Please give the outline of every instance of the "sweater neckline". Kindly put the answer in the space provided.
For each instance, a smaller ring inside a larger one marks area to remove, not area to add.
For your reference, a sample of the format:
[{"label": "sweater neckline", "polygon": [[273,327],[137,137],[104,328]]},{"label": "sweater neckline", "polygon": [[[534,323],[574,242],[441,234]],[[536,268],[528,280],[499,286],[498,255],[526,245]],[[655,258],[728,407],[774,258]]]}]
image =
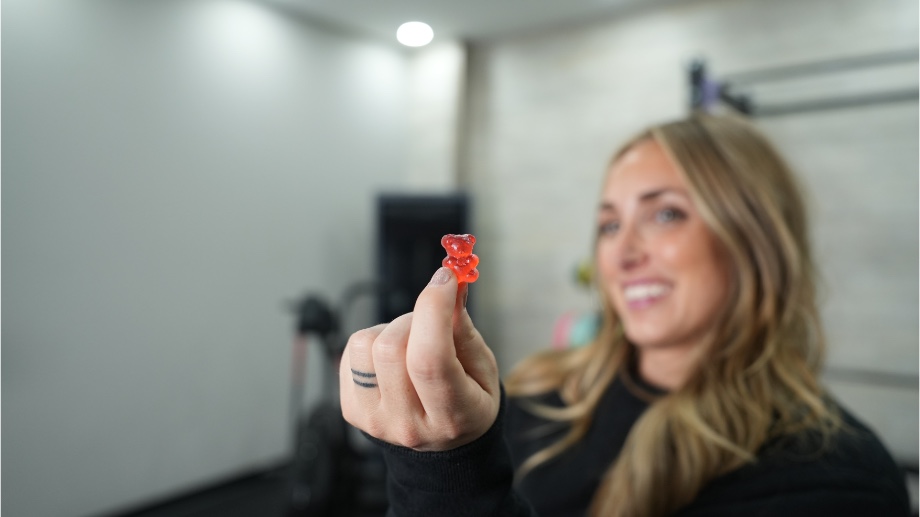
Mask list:
[{"label": "sweater neckline", "polygon": [[669,393],[666,389],[649,383],[642,378],[638,373],[638,369],[631,363],[620,369],[617,376],[630,393],[641,400],[649,404],[661,398]]}]

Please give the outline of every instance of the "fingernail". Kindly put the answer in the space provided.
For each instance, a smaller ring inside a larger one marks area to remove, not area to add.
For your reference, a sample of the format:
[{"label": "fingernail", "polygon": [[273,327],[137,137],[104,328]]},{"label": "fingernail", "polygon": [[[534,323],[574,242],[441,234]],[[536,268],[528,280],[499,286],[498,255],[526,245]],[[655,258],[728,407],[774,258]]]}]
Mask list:
[{"label": "fingernail", "polygon": [[444,267],[440,267],[436,272],[430,280],[429,285],[441,285],[447,283],[452,275],[452,271],[448,268]]},{"label": "fingernail", "polygon": [[466,284],[464,286],[464,290],[462,300],[462,307],[465,309],[467,305],[467,301],[469,292],[469,286],[470,285]]}]

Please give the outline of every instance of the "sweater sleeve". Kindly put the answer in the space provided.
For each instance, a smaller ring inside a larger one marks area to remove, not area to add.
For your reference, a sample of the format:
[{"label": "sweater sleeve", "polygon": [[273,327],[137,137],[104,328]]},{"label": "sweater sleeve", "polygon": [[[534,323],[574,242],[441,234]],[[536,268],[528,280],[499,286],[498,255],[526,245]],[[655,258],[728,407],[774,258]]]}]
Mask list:
[{"label": "sweater sleeve", "polygon": [[495,422],[483,436],[468,444],[449,451],[437,452],[421,452],[387,443],[369,436],[371,440],[381,448],[387,465],[387,494],[389,502],[388,517],[484,517],[488,516],[535,517],[532,506],[512,488],[513,468],[507,443],[503,435],[504,415],[507,403],[502,389],[500,408]]}]

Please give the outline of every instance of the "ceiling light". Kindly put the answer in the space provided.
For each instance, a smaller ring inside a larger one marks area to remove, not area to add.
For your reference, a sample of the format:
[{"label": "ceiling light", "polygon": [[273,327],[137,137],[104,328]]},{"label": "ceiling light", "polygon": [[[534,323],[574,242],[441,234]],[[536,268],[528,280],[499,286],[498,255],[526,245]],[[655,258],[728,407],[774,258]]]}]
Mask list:
[{"label": "ceiling light", "polygon": [[433,37],[433,31],[431,27],[425,23],[414,21],[402,24],[397,31],[397,40],[404,45],[412,47],[418,47],[426,45],[432,41]]}]

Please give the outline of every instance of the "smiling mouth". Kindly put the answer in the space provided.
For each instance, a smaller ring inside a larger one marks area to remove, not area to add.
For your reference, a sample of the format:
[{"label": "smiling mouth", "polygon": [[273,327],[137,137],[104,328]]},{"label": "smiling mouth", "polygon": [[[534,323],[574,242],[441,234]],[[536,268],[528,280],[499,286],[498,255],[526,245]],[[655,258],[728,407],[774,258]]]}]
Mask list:
[{"label": "smiling mouth", "polygon": [[645,306],[656,301],[666,295],[671,290],[667,284],[642,284],[630,286],[624,289],[624,299],[630,307],[636,308]]}]

